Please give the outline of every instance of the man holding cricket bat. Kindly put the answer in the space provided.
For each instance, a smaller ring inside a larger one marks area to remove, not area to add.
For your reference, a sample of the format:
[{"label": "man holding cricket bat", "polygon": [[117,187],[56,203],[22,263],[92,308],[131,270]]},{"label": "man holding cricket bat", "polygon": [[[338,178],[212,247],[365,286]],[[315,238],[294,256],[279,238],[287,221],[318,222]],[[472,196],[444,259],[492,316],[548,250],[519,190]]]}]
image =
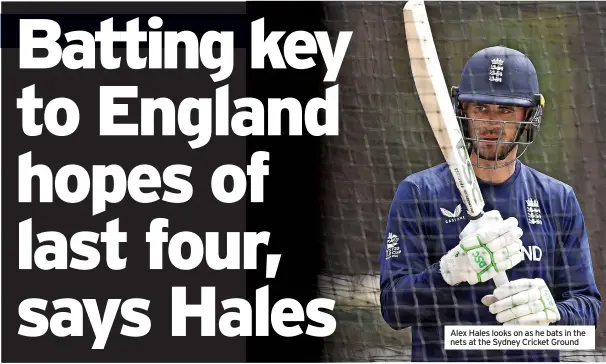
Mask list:
[{"label": "man holding cricket bat", "polygon": [[[485,204],[485,215],[473,221],[465,215],[463,202],[446,163],[410,175],[400,183],[390,209],[385,236],[380,255],[381,312],[386,322],[396,330],[412,326],[412,361],[559,361],[559,350],[484,350],[479,346],[476,351],[444,350],[444,325],[597,325],[602,298],[596,287],[584,218],[573,189],[566,184],[522,164],[519,158],[536,138],[541,124],[544,99],[540,93],[536,70],[529,58],[515,50],[499,46],[484,49],[473,55],[464,67],[459,86],[452,89],[453,103]],[[505,270],[510,282],[495,289],[493,278]]]}]

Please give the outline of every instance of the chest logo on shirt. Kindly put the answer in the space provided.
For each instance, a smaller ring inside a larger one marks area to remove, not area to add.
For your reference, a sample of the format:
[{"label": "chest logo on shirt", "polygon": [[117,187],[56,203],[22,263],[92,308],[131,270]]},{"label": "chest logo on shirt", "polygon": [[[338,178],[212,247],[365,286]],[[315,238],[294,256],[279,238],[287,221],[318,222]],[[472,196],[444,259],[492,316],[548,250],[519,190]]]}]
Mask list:
[{"label": "chest logo on shirt", "polygon": [[466,217],[465,216],[461,216],[462,208],[461,204],[460,204],[456,206],[456,207],[452,212],[444,208],[440,208],[440,210],[445,217],[448,217],[445,221],[446,224],[462,220]]},{"label": "chest logo on shirt", "polygon": [[542,224],[542,217],[540,209],[538,200],[535,198],[530,198],[526,200],[526,206],[528,222],[530,224]]}]

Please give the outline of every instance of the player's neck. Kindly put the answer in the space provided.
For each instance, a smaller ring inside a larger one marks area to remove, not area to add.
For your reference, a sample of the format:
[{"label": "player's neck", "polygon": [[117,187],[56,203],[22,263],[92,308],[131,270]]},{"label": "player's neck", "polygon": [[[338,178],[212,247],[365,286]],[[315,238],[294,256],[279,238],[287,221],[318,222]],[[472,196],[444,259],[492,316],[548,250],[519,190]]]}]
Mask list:
[{"label": "player's neck", "polygon": [[471,159],[476,176],[479,180],[494,184],[502,183],[506,181],[514,174],[516,166],[516,153],[514,152],[509,155],[506,159],[497,162],[497,168],[495,168],[495,161],[491,161],[478,159],[476,153],[472,153]]}]

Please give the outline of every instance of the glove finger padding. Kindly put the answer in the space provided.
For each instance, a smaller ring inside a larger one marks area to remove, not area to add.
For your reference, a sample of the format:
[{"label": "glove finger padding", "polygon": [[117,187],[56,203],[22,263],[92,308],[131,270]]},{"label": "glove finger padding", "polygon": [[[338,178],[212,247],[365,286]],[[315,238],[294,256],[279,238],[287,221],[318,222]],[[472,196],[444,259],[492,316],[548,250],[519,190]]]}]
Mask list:
[{"label": "glove finger padding", "polygon": [[560,316],[559,312],[548,311],[544,311],[535,313],[525,316],[514,319],[503,323],[503,325],[521,325],[542,326],[546,326],[552,323],[556,322],[560,320]]},{"label": "glove finger padding", "polygon": [[492,210],[487,212],[480,218],[476,220],[471,220],[464,228],[459,235],[459,239],[462,240],[466,237],[484,227],[493,225],[499,223],[503,221],[501,214],[498,210]]},{"label": "glove finger padding", "polygon": [[543,303],[539,300],[536,300],[529,303],[518,306],[512,308],[504,311],[496,315],[497,322],[503,323],[519,318],[543,311],[544,307]]},{"label": "glove finger padding", "polygon": [[517,225],[501,235],[489,241],[487,240],[483,240],[484,236],[480,232],[479,237],[486,246],[488,248],[492,251],[495,252],[512,244],[519,242],[520,244],[520,248],[515,250],[520,250],[522,246],[520,238],[522,237],[523,231]]},{"label": "glove finger padding", "polygon": [[497,270],[502,271],[508,270],[512,268],[518,264],[523,260],[523,253],[522,255],[521,251],[510,256],[502,261],[496,262]]},{"label": "glove finger padding", "polygon": [[522,241],[518,239],[503,248],[495,250],[487,246],[490,250],[494,252],[493,255],[495,262],[502,262],[513,256],[517,254],[522,255],[521,250],[523,246]]},{"label": "glove finger padding", "polygon": [[511,325],[546,325],[560,320],[560,314],[552,295],[544,280],[537,278],[535,279],[521,279],[510,282],[496,289],[492,295],[488,295],[482,298],[482,303],[489,307],[489,311],[496,315],[496,320],[501,323]]},{"label": "glove finger padding", "polygon": [[547,286],[542,279],[532,279],[524,278],[522,279],[515,280],[496,288],[493,293],[497,300],[502,300],[506,298],[514,295],[518,293],[530,290],[534,288],[539,289]]},{"label": "glove finger padding", "polygon": [[496,314],[511,308],[526,304],[532,302],[540,300],[541,295],[539,289],[534,288],[527,291],[520,292],[511,296],[507,297],[507,299],[498,300],[490,305],[489,309],[491,313]]},{"label": "glove finger padding", "polygon": [[498,237],[510,232],[513,239],[520,238],[522,235],[522,230],[518,226],[518,221],[515,217],[511,217],[496,224],[491,225],[477,231],[474,235],[476,235],[483,244],[488,244]]}]

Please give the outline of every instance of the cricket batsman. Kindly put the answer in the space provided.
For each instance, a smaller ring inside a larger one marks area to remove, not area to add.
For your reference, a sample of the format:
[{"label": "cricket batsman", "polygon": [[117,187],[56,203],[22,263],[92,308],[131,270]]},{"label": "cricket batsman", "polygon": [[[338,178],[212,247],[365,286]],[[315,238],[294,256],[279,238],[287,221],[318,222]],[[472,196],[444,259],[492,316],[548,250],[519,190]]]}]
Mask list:
[{"label": "cricket batsman", "polygon": [[[540,93],[536,70],[529,58],[520,52],[503,46],[482,49],[472,56],[463,69],[459,86],[451,88],[453,103],[486,205],[484,217],[472,221],[465,215],[463,202],[446,163],[410,175],[400,183],[391,205],[380,255],[380,297],[382,317],[395,330],[412,327],[412,361],[517,361],[559,361],[559,350],[481,350],[444,350],[444,325],[596,325],[601,307],[601,296],[596,286],[584,218],[574,191],[570,186],[523,164],[519,158],[537,137],[541,125],[544,99]],[[495,289],[492,278],[503,270],[511,282]]]}]

